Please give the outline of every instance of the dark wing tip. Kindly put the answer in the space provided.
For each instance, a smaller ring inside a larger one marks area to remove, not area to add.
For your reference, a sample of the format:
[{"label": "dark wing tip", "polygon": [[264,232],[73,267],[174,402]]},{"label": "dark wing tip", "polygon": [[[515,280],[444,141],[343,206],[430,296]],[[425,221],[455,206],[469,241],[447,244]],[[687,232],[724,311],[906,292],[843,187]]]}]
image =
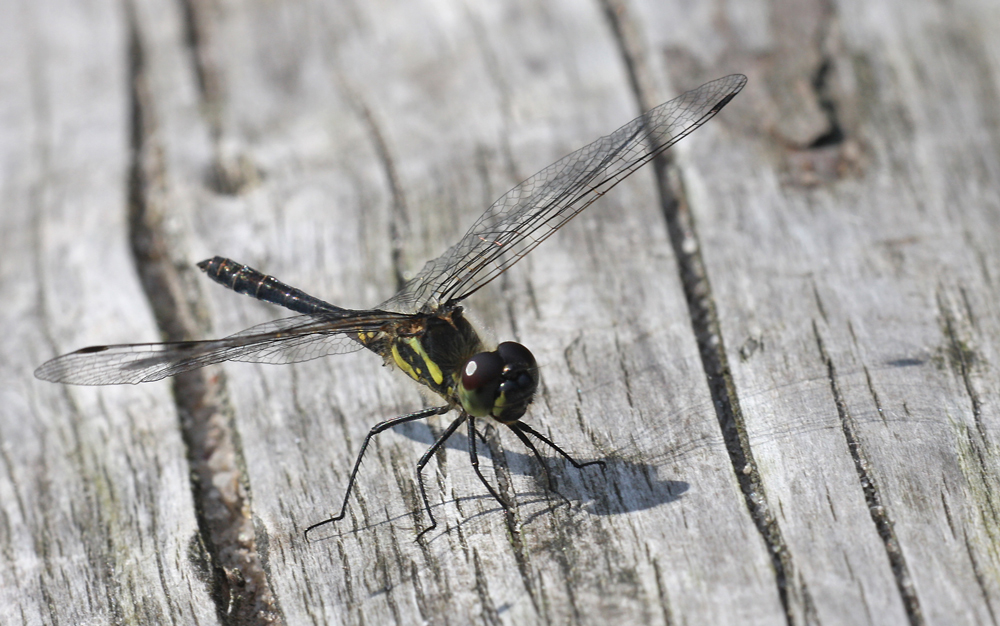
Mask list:
[{"label": "dark wing tip", "polygon": [[83,348],[78,350],[73,353],[75,354],[88,354],[107,351],[111,347],[106,345],[100,345],[96,346],[92,346]]},{"label": "dark wing tip", "polygon": [[713,114],[717,113],[728,104],[728,103],[734,99],[737,93],[730,93],[720,101],[711,109],[710,113]]},{"label": "dark wing tip", "polygon": [[109,350],[113,346],[103,345],[86,347],[70,353],[51,359],[40,366],[33,372],[34,376],[38,379],[57,383],[72,382],[72,377],[66,367],[67,361],[76,355],[84,355],[104,352]]},{"label": "dark wing tip", "polygon": [[724,85],[728,92],[712,109],[713,113],[717,112],[727,105],[745,86],[749,80],[744,74],[732,74],[711,82],[718,84]]}]

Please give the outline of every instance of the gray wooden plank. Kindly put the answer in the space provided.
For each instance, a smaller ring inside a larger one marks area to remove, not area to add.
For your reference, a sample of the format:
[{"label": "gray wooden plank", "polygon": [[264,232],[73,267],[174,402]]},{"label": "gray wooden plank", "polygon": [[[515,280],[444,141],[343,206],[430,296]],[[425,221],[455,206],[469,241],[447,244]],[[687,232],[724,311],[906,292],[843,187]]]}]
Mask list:
[{"label": "gray wooden plank", "polygon": [[[228,368],[260,533],[266,532],[271,580],[289,623],[310,619],[332,622],[497,619],[506,622],[604,619],[615,614],[652,622],[677,619],[773,622],[783,616],[769,556],[748,514],[724,449],[691,334],[650,176],[645,174],[571,225],[469,304],[499,338],[515,337],[529,344],[542,363],[547,387],[531,421],[582,458],[611,458],[607,477],[559,468],[561,487],[583,505],[571,511],[552,507],[532,459],[502,432],[504,457],[519,504],[514,534],[470,470],[462,436],[448,449],[446,468],[429,467],[439,528],[425,550],[413,541],[426,519],[420,511],[412,467],[435,431],[418,424],[381,437],[367,459],[348,521],[325,540],[306,545],[299,536],[304,526],[336,511],[359,442],[374,421],[425,406],[411,383],[388,375],[375,358],[361,353],[283,368],[239,365]],[[219,123],[226,141],[241,144],[263,181],[237,198],[205,198],[197,218],[206,254],[229,255],[338,304],[369,307],[394,291],[393,228],[399,242],[399,270],[412,272],[459,237],[491,200],[526,175],[635,116],[619,52],[598,7],[521,4],[500,12],[477,6],[400,3],[291,7],[262,3],[221,17],[204,41],[225,95]],[[263,306],[218,290],[212,297],[219,331],[234,331],[275,314]]]},{"label": "gray wooden plank", "polygon": [[[694,208],[730,365],[769,506],[777,511],[797,590],[794,612],[827,623],[994,623],[998,589],[994,501],[997,487],[996,424],[996,351],[997,163],[995,41],[975,24],[998,24],[992,3],[962,2],[945,10],[931,3],[843,3],[788,6],[786,12],[725,13],[721,20],[742,26],[738,40],[685,62],[692,69],[719,57],[745,68],[751,79],[746,108],[762,115],[736,121],[747,133],[728,150],[709,152],[698,142],[691,147],[704,166],[685,168],[685,183]],[[665,9],[646,2],[638,20],[656,57],[677,63],[692,40],[708,40],[718,28],[719,16],[669,35],[653,27]],[[833,119],[845,135],[824,146],[807,149],[828,130]],[[817,427],[775,438],[774,431],[797,424]],[[772,136],[760,135],[760,117],[771,122]],[[826,106],[826,123],[805,120]],[[807,87],[790,100],[785,92],[795,84]],[[702,175],[710,168],[727,172],[725,177]]]},{"label": "gray wooden plank", "polygon": [[127,41],[122,5],[116,2],[50,2],[7,4],[0,30],[3,123],[0,127],[0,231],[3,346],[0,356],[0,380],[4,380],[0,413],[0,508],[1,513],[0,622],[6,624],[215,623],[217,609],[206,588],[184,451],[166,384],[132,389],[69,388],[35,380],[31,372],[43,361],[59,353],[101,341],[157,339],[158,335],[136,279],[127,237],[127,188],[129,163]]},{"label": "gray wooden plank", "polygon": [[[202,402],[168,393],[165,385],[113,390],[59,389],[26,379],[43,356],[91,343],[157,338],[130,267],[175,274],[173,301],[151,297],[163,325],[165,307],[191,333],[205,293],[217,335],[275,317],[273,308],[191,280],[190,263],[222,253],[338,304],[364,308],[391,295],[399,279],[456,240],[493,198],[528,174],[679,91],[734,70],[751,74],[750,89],[681,147],[663,179],[682,204],[668,238],[652,168],[617,189],[468,304],[491,336],[525,341],[543,364],[544,388],[529,420],[577,456],[609,460],[606,474],[551,464],[574,508],[556,506],[533,459],[504,431],[492,437],[486,472],[518,505],[506,518],[471,473],[462,435],[427,467],[438,528],[424,548],[413,540],[424,524],[412,466],[445,422],[418,423],[380,436],[365,464],[348,519],[310,544],[300,530],[336,510],[359,442],[374,421],[425,406],[414,385],[362,353],[284,367],[233,365],[203,382],[229,381],[215,408],[217,433],[237,447],[193,471],[220,486],[195,497],[233,494],[231,520],[203,519],[211,554],[233,596],[216,582],[218,610],[232,619],[297,623],[630,621],[899,623],[995,621],[994,447],[997,244],[995,42],[985,34],[998,15],[989,3],[963,2],[945,12],[928,3],[798,3],[776,6],[657,3],[334,3],[136,3],[134,33],[143,48],[144,114],[156,117],[146,144],[160,161],[144,198],[162,212],[151,224],[168,247],[163,258],[132,256],[123,219],[128,123],[124,15],[102,4],[100,29],[65,8],[54,21],[22,8],[4,45],[33,52],[5,73],[5,106],[17,123],[4,125],[4,249],[5,327],[16,329],[2,356],[7,379],[19,381],[4,412],[5,600],[6,622],[215,620],[188,549],[196,532],[171,402]],[[734,386],[706,379],[698,349],[723,356]],[[712,290],[697,282],[699,249]],[[812,147],[837,123],[846,134]]]}]

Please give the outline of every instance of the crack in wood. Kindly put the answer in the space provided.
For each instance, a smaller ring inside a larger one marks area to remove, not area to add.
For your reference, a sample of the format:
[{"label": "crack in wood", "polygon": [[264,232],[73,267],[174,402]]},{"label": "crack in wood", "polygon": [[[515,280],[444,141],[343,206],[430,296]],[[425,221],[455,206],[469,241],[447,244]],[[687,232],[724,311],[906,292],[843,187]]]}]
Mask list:
[{"label": "crack in wood", "polygon": [[897,587],[905,608],[909,622],[913,626],[924,625],[925,621],[907,563],[894,530],[894,524],[885,505],[878,485],[870,469],[870,465],[857,434],[857,427],[841,391],[835,364],[828,353],[816,322],[813,321],[813,331],[820,357],[827,369],[829,382],[848,451],[854,463],[860,485],[864,493],[866,502],[871,518],[882,541],[894,575]]},{"label": "crack in wood", "polygon": [[222,98],[222,88],[221,77],[216,64],[210,58],[208,42],[210,38],[208,31],[210,22],[206,13],[209,4],[204,0],[178,0],[184,17],[185,41],[192,59],[192,66],[196,79],[201,99],[209,108],[211,121],[214,122],[213,131],[217,130],[218,123],[214,116],[215,110]]},{"label": "crack in wood", "polygon": [[967,552],[977,584],[982,594],[984,603],[990,615],[992,623],[997,624],[997,617],[992,606],[991,599],[988,587],[988,579],[982,571],[980,565],[975,556],[975,551],[972,546],[967,533],[964,533],[964,542]]},{"label": "crack in wood", "polygon": [[[674,251],[697,345],[727,452],[750,515],[768,551],[775,574],[775,584],[788,625],[797,623],[797,609],[804,606],[807,611],[812,604],[800,582],[793,586],[795,568],[778,523],[771,510],[763,483],[757,470],[725,349],[721,330],[693,218],[687,207],[685,194],[679,179],[671,175],[673,164],[669,152],[655,156],[652,162],[669,238]],[[633,26],[624,0],[602,0],[606,17],[619,48],[630,84],[641,108],[649,108],[651,90],[645,87],[653,82],[645,60],[644,44]]]},{"label": "crack in wood", "polygon": [[508,524],[508,539],[517,568],[520,579],[528,596],[536,615],[542,615],[542,607],[540,603],[540,598],[536,597],[536,593],[540,595],[544,592],[541,588],[537,589],[532,585],[531,574],[529,564],[529,557],[524,545],[522,538],[519,532],[514,532]]},{"label": "crack in wood", "polygon": [[[178,375],[173,381],[172,390],[192,475],[191,483],[199,531],[207,551],[212,571],[211,592],[219,619],[225,624],[283,624],[277,602],[271,591],[257,548],[255,530],[249,513],[250,495],[223,374],[217,369],[205,369]],[[146,53],[134,6],[126,3],[129,34],[128,59],[131,105],[131,170],[128,183],[129,238],[142,285],[165,341],[189,341],[203,334],[209,325],[192,272],[172,251],[176,242],[165,223],[169,212],[167,173],[163,148],[156,139],[157,123],[154,112],[155,104],[146,61]]]},{"label": "crack in wood", "polygon": [[627,404],[633,410],[637,410],[636,405],[633,400],[632,383],[631,385],[630,374],[625,359],[626,354],[621,345],[619,333],[616,328],[614,333],[615,349],[618,359],[618,366],[625,388]]},{"label": "crack in wood", "polygon": [[377,119],[368,104],[358,92],[350,87],[342,77],[338,77],[351,105],[361,116],[388,184],[392,200],[392,218],[389,223],[391,253],[395,282],[395,291],[402,289],[406,281],[403,269],[404,241],[410,228],[406,200],[392,154]]},{"label": "crack in wood", "polygon": [[214,152],[213,176],[211,181],[216,191],[228,195],[238,195],[260,184],[262,173],[247,154],[228,140],[223,114],[226,106],[226,87],[222,70],[213,55],[212,34],[220,9],[215,0],[178,0],[183,16],[184,40],[190,54],[192,70],[195,75],[203,111],[211,133]]},{"label": "crack in wood", "polygon": [[830,75],[833,70],[833,61],[827,56],[822,59],[816,71],[813,81],[813,88],[817,95],[817,101],[828,122],[829,130],[825,133],[815,138],[805,149],[813,150],[842,144],[847,140],[838,116],[836,104],[831,93],[832,89],[830,85]]},{"label": "crack in wood", "polygon": [[487,434],[485,438],[486,444],[490,452],[495,477],[497,482],[498,494],[504,502],[504,519],[509,535],[513,539],[511,543],[512,547],[520,544],[521,533],[519,527],[519,520],[516,493],[511,476],[510,467],[497,430],[493,425],[487,422]]},{"label": "crack in wood", "polygon": [[673,626],[675,621],[668,597],[663,582],[663,578],[660,565],[658,559],[650,554],[647,547],[647,557],[653,568],[658,596],[658,600],[665,626]]},{"label": "crack in wood", "polygon": [[[958,319],[947,301],[943,287],[938,290],[937,301],[943,334],[947,342],[940,360],[950,366],[960,380],[970,400],[975,429],[962,427],[960,433],[964,433],[965,448],[959,456],[963,473],[966,477],[968,484],[977,495],[974,500],[984,522],[991,539],[996,538],[996,532],[990,530],[997,528],[1000,514],[995,491],[991,486],[996,482],[990,468],[989,453],[990,443],[982,415],[982,401],[972,381],[972,370],[981,359],[978,352],[965,340],[959,337]],[[960,294],[970,325],[975,326],[971,306],[964,289],[959,287]],[[974,574],[979,578],[978,563],[971,559]],[[946,509],[949,524],[955,533],[950,511]],[[987,599],[987,607],[992,616],[993,610]],[[967,536],[966,541],[972,559],[971,548]]]},{"label": "crack in wood", "polygon": [[475,579],[475,583],[474,587],[482,607],[482,612],[480,616],[482,623],[495,626],[503,623],[496,608],[496,603],[490,596],[486,578],[478,551],[473,549],[473,564]]},{"label": "crack in wood", "polygon": [[977,391],[972,383],[971,374],[971,368],[978,361],[977,352],[964,340],[958,337],[957,321],[945,299],[943,291],[939,290],[937,297],[938,308],[941,316],[943,334],[948,342],[946,351],[950,365],[955,369],[970,399],[974,422],[979,435],[984,444],[989,444],[989,438],[982,420],[982,402]]},{"label": "crack in wood", "polygon": [[874,383],[867,365],[862,367],[865,374],[867,386],[871,395],[879,416],[884,426],[887,425],[888,421],[879,396],[874,386]]}]

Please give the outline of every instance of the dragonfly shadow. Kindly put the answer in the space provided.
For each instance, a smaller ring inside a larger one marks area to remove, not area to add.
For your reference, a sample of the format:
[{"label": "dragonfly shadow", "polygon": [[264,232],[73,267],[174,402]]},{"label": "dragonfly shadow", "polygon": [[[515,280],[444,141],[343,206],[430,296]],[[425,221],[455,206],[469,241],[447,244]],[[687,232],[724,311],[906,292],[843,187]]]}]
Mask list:
[{"label": "dragonfly shadow", "polygon": [[[562,496],[571,502],[578,503],[583,511],[593,515],[613,515],[649,509],[678,500],[690,489],[688,482],[664,479],[658,476],[660,465],[616,456],[608,458],[585,458],[574,456],[581,464],[599,460],[605,464],[578,468],[554,453],[546,446],[538,445],[543,456],[540,460],[532,452],[512,449],[512,445],[520,444],[504,438],[505,445],[503,453],[505,466],[513,474],[530,477],[536,483],[538,490],[518,493],[519,505],[524,504],[526,496],[537,501],[551,499],[554,507],[563,506]],[[410,439],[430,447],[438,436],[425,422],[410,422],[394,427],[393,431]],[[443,446],[447,448],[468,452],[468,438],[463,432],[457,432]],[[489,447],[479,440],[476,449],[481,460],[492,459]],[[552,481],[551,486],[546,483],[546,468]],[[532,518],[545,512],[532,513]],[[489,480],[492,472],[484,472]],[[497,429],[502,436],[505,429]]]},{"label": "dragonfly shadow", "polygon": [[[532,537],[542,538],[539,549],[549,545],[553,529],[586,528],[579,523],[587,516],[608,516],[650,509],[682,498],[690,487],[686,482],[661,479],[657,474],[666,471],[663,464],[631,460],[618,452],[603,458],[604,466],[593,465],[579,469],[555,454],[542,449],[543,459],[539,460],[528,450],[520,451],[512,437],[503,437],[505,429],[498,429],[504,443],[503,463],[511,474],[529,478],[517,480],[511,517],[474,478],[467,483],[468,487],[441,499],[434,497],[430,506],[439,524],[420,541],[415,538],[429,522],[424,509],[417,507],[400,514],[391,514],[384,508],[384,518],[376,506],[370,510],[374,517],[352,515],[341,524],[330,525],[306,540],[299,531],[291,541],[317,546],[333,545],[337,551],[364,554],[367,569],[356,576],[357,584],[363,586],[365,600],[375,599],[441,568],[440,564],[478,542],[489,542],[495,537],[533,527]],[[433,444],[437,433],[425,423],[411,423],[393,428],[398,433],[426,447]],[[497,477],[491,466],[489,446],[478,445],[485,477],[495,485]],[[467,458],[467,436],[457,432],[445,445],[463,452],[457,461]],[[576,458],[582,463],[600,459]],[[471,476],[471,468],[457,468]],[[378,554],[391,545],[391,553]],[[542,462],[549,472],[542,471]]]}]

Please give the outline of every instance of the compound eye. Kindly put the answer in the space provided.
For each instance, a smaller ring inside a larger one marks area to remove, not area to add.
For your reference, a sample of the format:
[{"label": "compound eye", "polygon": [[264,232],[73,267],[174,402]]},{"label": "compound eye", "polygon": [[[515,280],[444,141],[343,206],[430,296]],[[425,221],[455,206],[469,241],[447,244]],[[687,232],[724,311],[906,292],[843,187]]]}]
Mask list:
[{"label": "compound eye", "polygon": [[517,377],[509,380],[504,380],[499,387],[499,392],[501,395],[508,394],[514,394],[528,392],[533,392],[537,385],[537,381],[526,373],[520,373]]},{"label": "compound eye", "polygon": [[463,369],[458,393],[461,405],[471,416],[482,417],[490,415],[495,403],[504,370],[504,363],[496,352],[484,352],[476,355],[469,359]]},{"label": "compound eye", "polygon": [[504,360],[495,352],[484,352],[476,355],[467,362],[462,374],[462,386],[469,391],[477,390],[491,384],[495,387],[499,382],[504,369]]},{"label": "compound eye", "polygon": [[537,367],[533,354],[522,344],[514,342],[502,342],[497,349],[497,353],[505,365],[507,370],[531,370]]},{"label": "compound eye", "polygon": [[532,400],[538,385],[538,370],[536,362],[531,352],[521,344],[513,342],[503,342],[498,347],[497,352],[504,364],[501,382],[491,415],[501,422],[509,424],[517,421],[523,416]]}]

